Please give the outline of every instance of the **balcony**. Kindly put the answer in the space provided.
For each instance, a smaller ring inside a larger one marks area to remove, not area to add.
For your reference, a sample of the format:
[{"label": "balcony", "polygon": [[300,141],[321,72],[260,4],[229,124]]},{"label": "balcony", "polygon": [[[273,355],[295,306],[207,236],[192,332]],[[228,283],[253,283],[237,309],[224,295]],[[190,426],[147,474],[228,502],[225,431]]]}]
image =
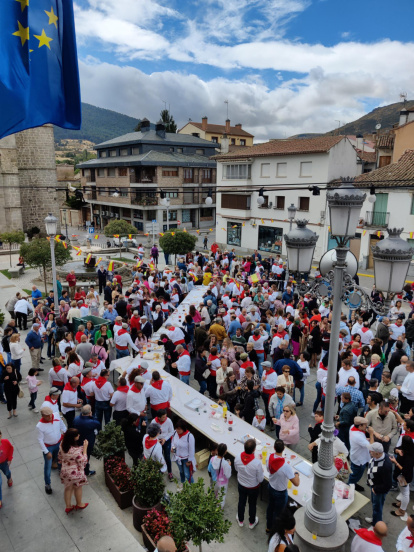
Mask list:
[{"label": "balcony", "polygon": [[367,211],[365,219],[365,226],[370,227],[384,227],[384,228],[388,227],[390,212],[385,212]]},{"label": "balcony", "polygon": [[135,195],[131,194],[131,204],[135,205],[144,206],[157,206],[158,204],[158,198],[156,197],[138,195],[134,196]]},{"label": "balcony", "polygon": [[202,183],[213,183],[213,178],[211,177],[202,177],[201,180]]},{"label": "balcony", "polygon": [[133,184],[142,184],[157,183],[157,178],[156,173],[155,171],[145,170],[141,171],[137,170],[135,170],[135,172],[130,174],[130,183]]},{"label": "balcony", "polygon": [[90,176],[86,176],[85,179],[86,183],[91,183],[96,184],[96,180],[95,175],[95,174]]}]

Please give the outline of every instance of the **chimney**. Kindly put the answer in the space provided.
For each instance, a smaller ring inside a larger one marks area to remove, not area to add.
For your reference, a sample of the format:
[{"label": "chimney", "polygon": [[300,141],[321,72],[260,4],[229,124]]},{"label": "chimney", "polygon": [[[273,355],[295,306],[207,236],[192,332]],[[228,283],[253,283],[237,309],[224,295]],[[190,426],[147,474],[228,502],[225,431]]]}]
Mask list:
[{"label": "chimney", "polygon": [[363,150],[363,138],[362,134],[357,134],[356,137],[356,148],[360,150]]},{"label": "chimney", "polygon": [[207,116],[204,116],[202,119],[202,130],[205,131],[207,130],[208,119]]},{"label": "chimney", "polygon": [[226,119],[225,124],[225,130],[226,134],[229,134],[230,132],[230,119]]},{"label": "chimney", "polygon": [[165,134],[166,135],[164,122],[161,120],[160,119],[156,125],[155,131],[156,129],[156,134],[162,138],[165,138]]},{"label": "chimney", "polygon": [[228,137],[227,134],[223,134],[225,135],[221,136],[221,148],[220,152],[221,154],[225,154],[229,153],[229,142],[230,142]]},{"label": "chimney", "polygon": [[241,130],[242,129],[242,125],[243,124],[239,123],[235,125],[235,127]]},{"label": "chimney", "polygon": [[150,121],[146,118],[145,118],[141,120],[141,132],[148,132],[150,129]]},{"label": "chimney", "polygon": [[399,126],[401,126],[407,123],[408,121],[408,113],[407,109],[404,108],[400,111]]}]

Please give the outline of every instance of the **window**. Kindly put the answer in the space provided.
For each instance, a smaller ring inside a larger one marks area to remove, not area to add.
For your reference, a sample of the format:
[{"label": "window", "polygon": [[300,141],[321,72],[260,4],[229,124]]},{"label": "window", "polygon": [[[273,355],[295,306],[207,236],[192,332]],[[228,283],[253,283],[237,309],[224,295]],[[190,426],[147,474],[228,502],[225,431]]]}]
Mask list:
[{"label": "window", "polygon": [[118,175],[121,177],[126,177],[128,173],[128,169],[124,167],[118,169]]},{"label": "window", "polygon": [[200,211],[200,217],[207,218],[212,218],[213,216],[213,208],[201,208]]},{"label": "window", "polygon": [[251,179],[251,164],[238,164],[236,165],[225,165],[223,173],[225,179]]},{"label": "window", "polygon": [[301,162],[300,165],[300,177],[311,177],[312,175],[312,162]]},{"label": "window", "polygon": [[196,154],[199,155],[203,155],[205,154],[205,150],[203,149],[196,149]]},{"label": "window", "polygon": [[105,169],[103,168],[98,168],[97,171],[97,176],[100,177],[105,177]]},{"label": "window", "polygon": [[123,156],[128,156],[129,152],[128,149],[121,149],[120,151],[120,155]]},{"label": "window", "polygon": [[231,145],[235,145],[235,139],[233,138],[231,138]]},{"label": "window", "polygon": [[192,136],[199,137],[200,137],[200,134],[198,133],[192,133]]},{"label": "window", "polygon": [[190,169],[187,168],[183,169],[184,182],[193,182],[193,176],[194,172],[193,169]]},{"label": "window", "polygon": [[275,209],[285,210],[285,196],[276,196],[275,199]]},{"label": "window", "polygon": [[132,154],[135,155],[139,155],[140,153],[140,147],[133,147],[132,150]]},{"label": "window", "polygon": [[142,222],[134,221],[133,223],[135,227],[136,227],[138,231],[143,231],[143,224]]},{"label": "window", "polygon": [[117,150],[110,150],[109,155],[111,156],[109,157],[113,157],[117,156]]},{"label": "window", "polygon": [[177,148],[176,151],[178,153],[183,153],[183,148]]},{"label": "window", "polygon": [[241,223],[237,223],[227,222],[227,245],[241,246],[241,239],[242,225]]},{"label": "window", "polygon": [[309,197],[299,197],[299,203],[298,210],[301,211],[309,211],[310,199]]},{"label": "window", "polygon": [[260,176],[263,178],[269,178],[270,176],[270,163],[262,163],[261,166],[261,172]]},{"label": "window", "polygon": [[202,178],[202,182],[204,183],[208,183],[212,182],[211,177],[212,179],[212,173],[211,169],[203,169],[201,170]]},{"label": "window", "polygon": [[143,211],[139,210],[134,210],[133,215],[133,217],[139,219],[143,220]]},{"label": "window", "polygon": [[240,145],[242,146],[246,146],[246,140],[244,139],[240,139]]},{"label": "window", "polygon": [[157,210],[149,210],[147,211],[146,212],[146,219],[147,221],[151,221],[157,219]]},{"label": "window", "polygon": [[218,137],[214,136],[211,138],[212,143],[213,142],[214,143],[218,143]]},{"label": "window", "polygon": [[221,208],[234,209],[249,210],[251,207],[251,196],[240,195],[232,194],[221,194]]},{"label": "window", "polygon": [[277,163],[276,177],[281,178],[287,177],[287,163],[285,162],[281,163]]},{"label": "window", "polygon": [[178,198],[178,191],[169,191],[165,193],[165,197],[168,198],[172,199],[174,198]]},{"label": "window", "polygon": [[282,241],[283,229],[264,226],[259,226],[258,249],[263,251],[281,253],[282,247]]},{"label": "window", "polygon": [[101,158],[106,158],[107,156],[107,152],[105,151],[100,151],[99,156]]},{"label": "window", "polygon": [[170,152],[174,152],[174,147],[170,147],[169,150]]},{"label": "window", "polygon": [[107,176],[110,177],[115,177],[116,175],[116,169],[114,168],[108,168],[108,172]]},{"label": "window", "polygon": [[[169,210],[169,221],[177,221],[177,217],[178,211],[174,210]],[[163,221],[167,221],[167,216],[166,211],[163,211]]]},{"label": "window", "polygon": [[162,176],[165,177],[178,177],[178,168],[163,168],[162,171]]},{"label": "window", "polygon": [[182,212],[182,221],[183,223],[187,223],[191,222],[191,211],[188,209],[183,209]]},{"label": "window", "polygon": [[129,193],[130,192],[126,191],[121,190],[120,193],[120,197],[129,197]]}]

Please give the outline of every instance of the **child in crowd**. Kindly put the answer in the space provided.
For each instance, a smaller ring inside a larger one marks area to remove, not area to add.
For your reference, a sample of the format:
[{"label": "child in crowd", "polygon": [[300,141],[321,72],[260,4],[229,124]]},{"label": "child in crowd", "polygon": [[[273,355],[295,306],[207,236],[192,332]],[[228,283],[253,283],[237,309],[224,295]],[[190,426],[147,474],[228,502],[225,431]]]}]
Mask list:
[{"label": "child in crowd", "polygon": [[258,409],[254,418],[252,423],[253,427],[262,431],[264,431],[266,426],[266,418],[262,409]]},{"label": "child in crowd", "polygon": [[214,488],[217,479],[217,475],[216,471],[213,466],[212,461],[217,455],[218,451],[218,446],[214,443],[212,443],[210,447],[210,455],[208,467],[208,471],[210,479],[210,484],[211,488]]},{"label": "child in crowd", "polygon": [[240,418],[240,413],[242,409],[242,405],[239,403],[237,403],[234,408],[234,414],[238,417]]},{"label": "child in crowd", "polygon": [[38,388],[43,382],[37,379],[38,372],[35,368],[31,368],[28,373],[28,375],[26,378],[30,395],[30,400],[28,408],[32,410],[36,413],[40,411],[35,407],[35,403],[37,396]]},{"label": "child in crowd", "polygon": [[228,482],[231,476],[232,471],[231,466],[230,460],[226,460],[224,457],[227,452],[227,445],[222,443],[218,445],[217,451],[217,455],[211,458],[210,463],[215,472],[216,477],[216,481],[214,487],[216,497],[218,496],[222,489],[224,489],[224,493],[222,499],[221,506],[223,510],[225,502],[228,486]]}]

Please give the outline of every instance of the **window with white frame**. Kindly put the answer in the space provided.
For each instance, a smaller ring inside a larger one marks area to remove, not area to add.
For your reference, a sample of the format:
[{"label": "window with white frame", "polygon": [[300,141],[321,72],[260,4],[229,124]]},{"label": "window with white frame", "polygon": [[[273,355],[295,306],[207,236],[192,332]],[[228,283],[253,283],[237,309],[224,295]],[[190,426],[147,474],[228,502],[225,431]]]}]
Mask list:
[{"label": "window with white frame", "polygon": [[280,178],[284,178],[287,177],[287,163],[285,162],[280,162],[282,163],[277,163],[276,172],[276,177]]},{"label": "window with white frame", "polygon": [[260,176],[263,178],[269,178],[270,176],[270,163],[261,163],[261,172]]},{"label": "window with white frame", "polygon": [[232,164],[230,165],[224,165],[224,178],[227,179],[251,179],[251,164]]},{"label": "window with white frame", "polygon": [[301,162],[300,165],[300,177],[311,177],[312,175],[312,162]]}]

